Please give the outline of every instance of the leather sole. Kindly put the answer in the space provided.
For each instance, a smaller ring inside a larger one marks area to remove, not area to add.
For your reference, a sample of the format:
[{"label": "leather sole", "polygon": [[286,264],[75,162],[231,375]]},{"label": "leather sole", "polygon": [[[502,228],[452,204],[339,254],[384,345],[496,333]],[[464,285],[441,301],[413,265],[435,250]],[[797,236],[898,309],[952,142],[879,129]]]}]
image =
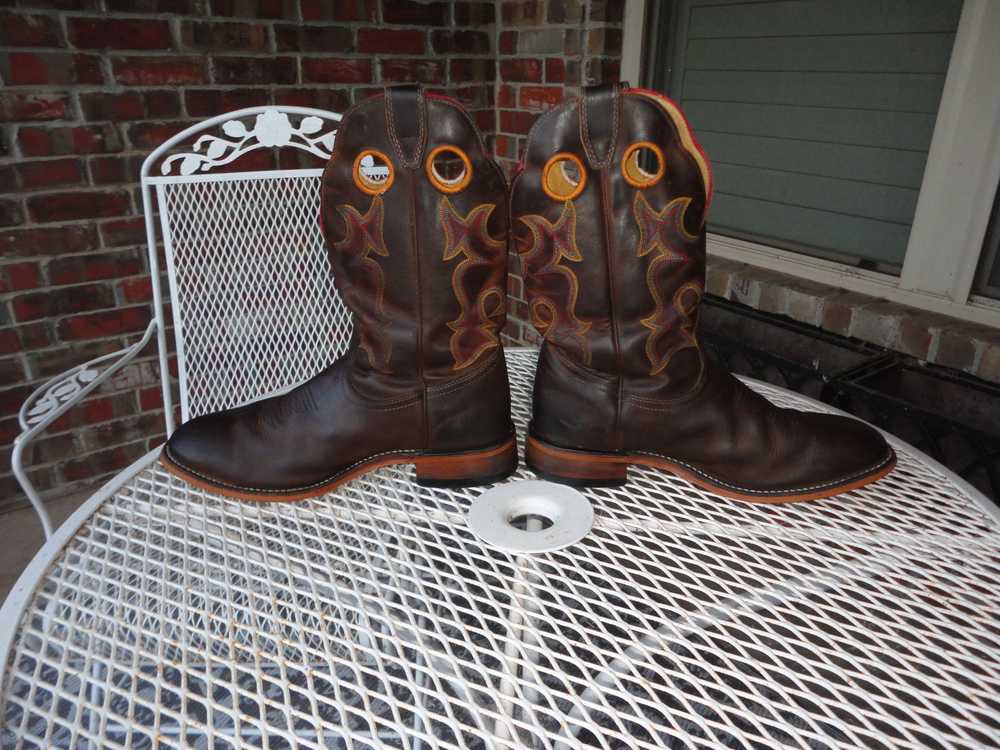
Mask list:
[{"label": "leather sole", "polygon": [[713,481],[711,477],[698,473],[690,468],[664,457],[640,454],[618,454],[596,453],[558,447],[529,436],[526,443],[525,457],[528,468],[543,478],[575,486],[620,486],[626,483],[628,464],[642,465],[667,471],[715,494],[747,502],[766,504],[779,504],[821,499],[862,487],[887,475],[896,465],[896,455],[891,449],[886,459],[866,473],[845,478],[843,481],[805,488],[799,491],[760,492],[740,489]]},{"label": "leather sole", "polygon": [[284,490],[271,490],[240,487],[218,482],[172,460],[165,449],[161,452],[160,463],[172,474],[197,487],[232,498],[261,502],[289,502],[326,494],[353,479],[383,466],[398,464],[411,464],[415,466],[417,483],[423,486],[453,488],[483,485],[503,480],[515,471],[518,465],[516,439],[512,439],[496,447],[472,451],[434,454],[415,452],[402,452],[380,455],[364,460],[328,479],[309,486]]}]

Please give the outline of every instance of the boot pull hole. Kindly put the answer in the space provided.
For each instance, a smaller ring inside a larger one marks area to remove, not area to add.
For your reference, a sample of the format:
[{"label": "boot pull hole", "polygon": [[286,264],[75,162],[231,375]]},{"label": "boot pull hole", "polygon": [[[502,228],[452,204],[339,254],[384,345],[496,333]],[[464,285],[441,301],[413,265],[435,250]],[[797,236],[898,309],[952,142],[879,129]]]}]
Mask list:
[{"label": "boot pull hole", "polygon": [[650,187],[658,183],[665,173],[665,160],[662,150],[652,142],[642,141],[631,144],[626,150],[621,163],[622,173],[627,183],[634,187],[641,189]]},{"label": "boot pull hole", "polygon": [[586,182],[586,170],[578,157],[568,152],[563,152],[555,155],[546,162],[542,174],[542,186],[545,193],[554,200],[561,201],[570,201],[577,197],[584,189]]},{"label": "boot pull hole", "polygon": [[458,193],[468,185],[472,176],[472,166],[469,158],[464,151],[456,147],[448,145],[442,145],[433,149],[426,160],[426,170],[428,177],[436,189],[442,192],[450,194]]},{"label": "boot pull hole", "polygon": [[391,186],[394,180],[394,168],[389,158],[383,153],[374,149],[365,149],[355,158],[353,175],[356,186],[365,193],[372,195],[379,195],[387,191]]}]

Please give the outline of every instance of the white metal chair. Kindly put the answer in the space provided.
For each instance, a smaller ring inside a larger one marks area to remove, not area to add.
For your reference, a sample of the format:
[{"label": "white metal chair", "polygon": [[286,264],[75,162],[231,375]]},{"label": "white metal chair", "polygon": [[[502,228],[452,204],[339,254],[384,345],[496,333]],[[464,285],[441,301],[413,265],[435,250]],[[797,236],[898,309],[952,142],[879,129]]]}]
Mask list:
[{"label": "white metal chair", "polygon": [[[326,160],[332,150],[339,114],[307,107],[250,107],[206,120],[182,131],[154,150],[142,164],[141,179],[155,315],[141,339],[129,348],[91,360],[49,380],[33,392],[19,411],[22,434],[16,439],[12,459],[14,473],[39,516],[47,539],[52,533],[51,520],[24,467],[25,452],[34,438],[139,354],[155,333],[157,340],[167,435],[174,431],[174,396],[167,362],[172,343],[176,350],[181,420],[253,400],[297,384],[321,370],[348,346],[351,321],[334,287],[328,257],[318,223],[321,169],[278,169],[259,171],[218,171],[252,151],[269,148],[299,149]],[[158,235],[164,246],[169,284],[169,318],[157,249]]]}]

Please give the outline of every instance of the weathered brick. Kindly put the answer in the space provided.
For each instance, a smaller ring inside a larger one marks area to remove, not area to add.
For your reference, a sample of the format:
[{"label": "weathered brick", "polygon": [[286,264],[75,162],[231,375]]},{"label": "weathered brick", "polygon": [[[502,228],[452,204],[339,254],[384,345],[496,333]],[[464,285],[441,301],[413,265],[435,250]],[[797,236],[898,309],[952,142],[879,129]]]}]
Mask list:
[{"label": "weathered brick", "polygon": [[142,157],[135,155],[123,155],[121,156],[100,156],[89,159],[89,169],[92,183],[97,186],[104,185],[128,183],[134,183],[137,179],[140,172]]},{"label": "weathered brick", "polygon": [[182,43],[186,47],[214,52],[221,50],[230,51],[266,51],[269,43],[267,26],[263,24],[232,22],[213,22],[195,21],[197,22],[183,22],[181,34]]},{"label": "weathered brick", "polygon": [[131,303],[149,302],[153,299],[152,282],[148,276],[133,278],[122,281],[119,285],[122,295],[126,302]]},{"label": "weathered brick", "polygon": [[367,83],[372,81],[372,65],[370,60],[366,59],[334,58],[302,58],[302,73],[304,81],[315,83]]},{"label": "weathered brick", "polygon": [[275,92],[275,103],[285,105],[313,107],[338,112],[344,112],[350,105],[350,95],[346,91],[329,87],[309,88],[279,89]]},{"label": "weathered brick", "polygon": [[9,122],[42,121],[46,120],[61,119],[66,116],[69,98],[65,93],[25,93],[5,92],[0,94],[0,121]]},{"label": "weathered brick", "polygon": [[610,82],[617,82],[620,78],[620,59],[616,58],[592,58],[586,61],[585,76],[584,81],[585,85],[593,85]]},{"label": "weathered brick", "polygon": [[112,336],[141,331],[147,326],[151,317],[150,309],[146,304],[97,312],[85,313],[63,318],[57,326],[58,336],[65,341],[69,341]]},{"label": "weathered brick", "polygon": [[190,126],[192,122],[180,121],[172,121],[163,123],[149,122],[141,122],[133,124],[127,127],[127,139],[134,149],[144,150],[151,150],[169,138]]},{"label": "weathered brick", "polygon": [[378,19],[378,10],[379,0],[301,0],[301,10],[303,21],[321,21],[328,20],[344,22],[359,22],[364,21],[373,22]]},{"label": "weathered brick", "polygon": [[54,16],[5,12],[1,12],[0,17],[0,46],[15,47],[58,47],[61,43],[61,35],[58,19]]},{"label": "weathered brick", "polygon": [[20,256],[24,257],[37,256],[49,256],[70,253],[86,252],[97,247],[99,243],[96,227],[88,224],[76,224],[68,226],[21,229],[0,232],[0,257]]},{"label": "weathered brick", "polygon": [[496,20],[495,3],[491,2],[455,2],[454,7],[454,23],[458,26],[481,26],[494,24]]},{"label": "weathered brick", "polygon": [[976,375],[981,378],[996,383],[1000,383],[1000,342],[990,343],[982,352],[979,363],[975,371]]},{"label": "weathered brick", "polygon": [[89,92],[80,95],[81,107],[85,118],[90,121],[109,120],[116,122],[120,121],[177,116],[180,112],[180,97],[178,91],[150,90],[148,91],[105,92]]},{"label": "weathered brick", "polygon": [[101,17],[67,18],[67,27],[70,40],[74,46],[83,49],[120,49],[163,50],[173,47],[169,24],[165,20]]},{"label": "weathered brick", "polygon": [[561,83],[566,81],[566,66],[565,61],[561,58],[547,58],[545,61],[545,81],[549,83]]},{"label": "weathered brick", "polygon": [[112,58],[112,70],[116,82],[123,85],[145,86],[168,85],[194,85],[208,83],[208,73],[205,58],[195,57],[163,56],[161,57],[120,57]]},{"label": "weathered brick", "polygon": [[490,34],[484,31],[474,30],[434,30],[431,35],[431,42],[434,53],[443,54],[488,54],[491,50],[491,43]]},{"label": "weathered brick", "polygon": [[24,223],[24,213],[20,201],[13,199],[5,199],[0,199],[0,227],[7,227],[19,225]]},{"label": "weathered brick", "polygon": [[327,54],[349,53],[354,51],[354,32],[348,27],[336,25],[316,26],[308,26],[297,24],[292,25],[276,24],[274,28],[276,46],[278,51],[283,52],[293,51],[312,52],[321,52]]},{"label": "weathered brick", "polygon": [[507,55],[516,53],[517,31],[505,30],[500,33],[498,47],[499,45],[499,53]]},{"label": "weathered brick", "polygon": [[248,107],[265,105],[270,103],[270,94],[264,89],[193,89],[185,92],[185,103],[188,114],[197,117],[205,117],[214,116],[220,113]]},{"label": "weathered brick", "polygon": [[33,262],[19,262],[0,265],[0,293],[28,290],[39,288],[42,284],[42,277],[38,264]]},{"label": "weathered brick", "polygon": [[358,31],[357,45],[360,52],[368,54],[382,53],[395,54],[423,54],[425,49],[425,35],[423,31],[376,28],[372,29],[362,29]]},{"label": "weathered brick", "polygon": [[849,335],[855,311],[867,305],[877,303],[877,299],[863,294],[852,292],[843,292],[827,300],[824,306],[822,322],[822,328],[844,336]]},{"label": "weathered brick", "polygon": [[93,55],[60,53],[10,52],[5,54],[0,54],[0,73],[7,84],[12,86],[35,85],[102,84],[104,80],[100,57]]},{"label": "weathered brick", "polygon": [[865,341],[884,347],[894,349],[898,343],[901,320],[907,315],[902,306],[889,302],[881,301],[855,308],[851,324],[850,335]]},{"label": "weathered brick", "polygon": [[495,61],[491,59],[469,58],[451,58],[449,62],[449,74],[452,82],[460,82],[492,80],[495,76]]},{"label": "weathered brick", "polygon": [[542,110],[547,109],[561,102],[563,97],[563,89],[559,86],[521,86],[519,90],[519,104],[521,108]]},{"label": "weathered brick", "polygon": [[64,185],[81,184],[84,180],[81,161],[75,158],[70,159],[51,159],[39,161],[25,161],[18,164],[17,168],[22,186],[26,189],[49,188]]},{"label": "weathered brick", "polygon": [[145,243],[146,239],[145,219],[141,216],[136,216],[123,219],[118,219],[102,222],[100,226],[100,234],[104,247],[109,248],[141,244]]},{"label": "weathered brick", "polygon": [[707,264],[706,275],[706,293],[725,299],[728,298],[730,284],[732,280],[740,271],[742,264],[727,260],[710,257]]},{"label": "weathered brick", "polygon": [[950,322],[935,324],[929,333],[933,334],[934,346],[931,353],[932,361],[936,364],[960,370],[969,370],[974,366],[977,352],[977,348],[968,327],[951,318]]},{"label": "weathered brick", "polygon": [[213,63],[213,78],[215,83],[230,84],[292,84],[297,82],[297,62],[295,58],[289,57],[266,58],[246,57],[215,57]]},{"label": "weathered brick", "polygon": [[390,58],[381,61],[381,80],[388,83],[399,82],[413,82],[434,83],[443,79],[445,68],[445,62],[439,60]]},{"label": "weathered brick", "polygon": [[206,10],[206,0],[104,0],[108,11],[134,13],[167,13],[179,15],[204,15]]},{"label": "weathered brick", "polygon": [[20,128],[18,132],[18,142],[24,155],[31,157],[101,153],[119,151],[122,147],[121,141],[115,128],[110,123],[90,126],[29,126]]},{"label": "weathered brick", "polygon": [[564,45],[564,31],[559,28],[548,28],[537,30],[523,30],[518,33],[517,50],[519,54],[550,54],[566,51]]},{"label": "weathered brick", "polygon": [[589,4],[589,17],[591,21],[605,22],[610,23],[622,23],[624,15],[625,0],[588,0]]},{"label": "weathered brick", "polygon": [[163,392],[161,387],[154,386],[142,389],[139,393],[140,408],[144,411],[151,411],[163,408]]},{"label": "weathered brick", "polygon": [[603,28],[599,29],[593,29],[588,32],[588,37],[587,46],[589,54],[602,55],[616,55],[621,53],[622,47],[622,30],[615,28]]},{"label": "weathered brick", "polygon": [[500,65],[500,73],[503,80],[519,82],[541,82],[542,78],[542,60],[531,58],[518,58],[501,60]]},{"label": "weathered brick", "polygon": [[211,0],[211,14],[220,16],[253,18],[262,19],[293,19],[297,17],[297,0]]},{"label": "weathered brick", "polygon": [[515,110],[500,110],[500,130],[510,133],[527,134],[538,115],[537,113]]},{"label": "weathered brick", "polygon": [[448,4],[444,2],[417,2],[413,0],[382,0],[383,19],[387,24],[440,26],[448,23]]},{"label": "weathered brick", "polygon": [[584,4],[583,0],[548,0],[547,19],[549,23],[559,24],[569,22],[577,22],[583,20],[584,14]]},{"label": "weathered brick", "polygon": [[0,353],[4,355],[48,347],[52,342],[48,324],[44,322],[39,322],[26,325],[7,327],[0,330]]},{"label": "weathered brick", "polygon": [[12,304],[16,319],[20,322],[25,322],[113,307],[115,303],[113,288],[104,284],[89,284],[79,286],[25,293],[13,299]]},{"label": "weathered brick", "polygon": [[114,278],[121,278],[135,275],[143,272],[143,265],[139,252],[133,249],[122,251],[91,254],[80,256],[68,256],[51,260],[47,266],[48,276],[52,284],[70,284]]},{"label": "weathered brick", "polygon": [[541,25],[545,18],[545,3],[540,0],[519,0],[515,2],[504,1],[501,6],[501,16],[504,23],[510,25]]},{"label": "weathered brick", "polygon": [[38,222],[59,222],[93,218],[101,218],[126,215],[130,209],[129,193],[125,192],[89,191],[85,192],[67,192],[39,195],[28,199],[28,207],[31,217]]}]

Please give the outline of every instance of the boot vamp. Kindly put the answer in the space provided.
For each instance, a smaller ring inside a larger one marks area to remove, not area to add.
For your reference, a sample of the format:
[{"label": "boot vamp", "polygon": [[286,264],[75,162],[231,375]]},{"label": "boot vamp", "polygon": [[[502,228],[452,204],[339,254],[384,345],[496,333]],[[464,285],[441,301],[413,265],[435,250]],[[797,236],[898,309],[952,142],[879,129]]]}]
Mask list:
[{"label": "boot vamp", "polygon": [[380,455],[414,450],[418,446],[421,403],[416,396],[378,400],[363,398],[347,382],[348,367],[342,361],[286,394],[245,406],[195,418],[177,429],[166,444],[167,457],[182,469],[211,482],[249,491],[300,490],[329,481],[363,461]]},{"label": "boot vamp", "polygon": [[626,451],[663,456],[702,476],[736,491],[768,493],[811,491],[841,485],[869,474],[892,458],[892,450],[878,431],[858,420],[843,416],[778,408],[726,372],[713,369],[704,388],[694,397],[676,404],[629,399],[623,424]]}]

